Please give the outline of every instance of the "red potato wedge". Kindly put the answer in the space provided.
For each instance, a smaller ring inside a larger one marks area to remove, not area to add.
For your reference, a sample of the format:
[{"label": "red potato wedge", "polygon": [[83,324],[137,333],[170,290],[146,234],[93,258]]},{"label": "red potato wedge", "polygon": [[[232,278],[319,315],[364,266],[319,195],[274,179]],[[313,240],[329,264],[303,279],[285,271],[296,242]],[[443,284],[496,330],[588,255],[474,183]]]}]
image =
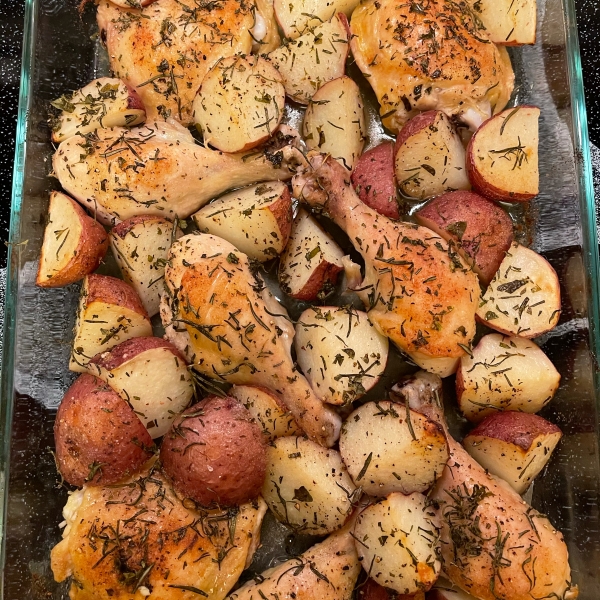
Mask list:
[{"label": "red potato wedge", "polygon": [[[441,525],[439,515],[424,495],[417,493],[406,495],[399,493],[392,493],[384,500],[369,506],[359,514],[354,529],[354,537],[359,558],[363,567],[378,584],[402,594],[410,595],[429,590],[437,579],[441,570],[439,537],[430,533],[439,529]],[[398,535],[401,535],[401,543],[397,543]]]},{"label": "red potato wedge", "polygon": [[501,112],[483,123],[470,140],[467,150],[467,170],[473,189],[490,199],[500,201],[527,201],[535,197],[539,192],[538,148],[539,138],[539,124],[540,108],[524,105]]},{"label": "red potato wedge", "polygon": [[310,101],[304,117],[303,128],[303,136],[309,150],[317,150],[322,153],[329,154],[344,166],[351,171],[362,153],[365,137],[365,122],[363,102],[360,91],[356,83],[350,77],[344,76],[326,83],[318,89]]},{"label": "red potato wedge", "polygon": [[406,494],[427,491],[442,474],[448,459],[448,447],[444,433],[440,427],[421,414],[389,401],[366,403],[354,411],[343,424],[340,439],[340,453],[356,486],[360,486],[369,495],[380,497],[395,492]]},{"label": "red potato wedge", "polygon": [[461,359],[461,365],[456,377],[456,392],[460,410],[467,419],[473,422],[478,422],[489,416],[502,411],[518,411],[528,413],[536,413],[551,400],[558,388],[560,381],[560,375],[552,363],[538,346],[530,340],[498,334],[490,334],[483,337],[472,351],[472,356],[466,356]]},{"label": "red potato wedge", "polygon": [[510,484],[517,493],[523,494],[550,459],[552,453],[562,436],[561,430],[555,425],[537,415],[517,412],[505,412],[489,416],[464,438],[463,445],[472,457],[487,470]]},{"label": "red potato wedge", "polygon": [[58,409],[54,429],[57,462],[61,474],[71,485],[80,486],[89,483],[96,485],[109,485],[139,469],[151,456],[152,439],[131,407],[103,381],[88,374],[80,376],[66,392]]},{"label": "red potato wedge", "polygon": [[158,313],[161,294],[164,290],[164,270],[169,249],[174,240],[182,236],[183,232],[179,229],[178,224],[161,217],[150,215],[140,215],[124,220],[112,229],[110,233],[111,248],[124,280],[128,282],[138,294],[150,318]]},{"label": "red potato wedge", "polygon": [[282,290],[295,299],[308,301],[327,297],[335,285],[338,276],[344,267],[342,261],[344,255],[341,249],[310,214],[301,208],[293,223],[289,241],[280,261],[279,270],[279,280]]},{"label": "red potato wedge", "polygon": [[488,38],[495,44],[508,46],[525,45],[535,44],[536,38],[537,12],[537,5],[536,0],[468,0],[468,2],[481,20]]},{"label": "red potato wedge", "polygon": [[231,396],[237,399],[242,403],[262,429],[263,434],[269,442],[279,437],[294,436],[302,435],[302,431],[287,408],[274,392],[263,387],[242,385],[234,385],[229,392]]},{"label": "red potato wedge", "polygon": [[123,81],[119,79],[104,77],[93,81],[79,90],[70,95],[65,95],[51,103],[55,108],[59,108],[61,112],[58,117],[51,119],[52,141],[59,143],[77,134],[84,135],[92,132],[99,128],[123,127],[139,125],[145,121],[146,113],[143,103],[137,92]]},{"label": "red potato wedge", "polygon": [[254,148],[269,138],[279,125],[282,117],[285,103],[285,91],[281,76],[275,67],[263,58],[255,56],[232,56],[218,61],[205,76],[193,103],[193,122],[201,129],[205,143],[225,152],[233,153]]},{"label": "red potato wedge", "polygon": [[466,156],[460,137],[448,117],[442,111],[428,111],[410,119],[398,134],[395,147],[395,172],[397,184],[401,193],[410,198],[424,199],[441,194],[447,191],[471,189],[465,166]]},{"label": "red potato wedge", "polygon": [[560,318],[561,306],[560,286],[557,274],[549,262],[535,252],[517,243],[513,243],[502,262],[498,271],[483,296],[476,314],[477,319],[499,332],[527,338],[533,338],[555,327]]},{"label": "red potato wedge", "polygon": [[287,185],[277,180],[256,185],[226,194],[194,214],[193,218],[200,231],[218,236],[228,241],[251,258],[263,262],[271,259],[282,253],[288,241],[292,227],[292,199]]},{"label": "red potato wedge", "polygon": [[458,191],[448,193],[433,199],[415,214],[418,223],[432,230],[448,241],[453,241],[461,255],[473,268],[484,285],[488,285],[496,273],[513,240],[513,226],[511,218],[501,207],[477,194],[466,191]]},{"label": "red potato wedge", "polygon": [[337,405],[347,405],[359,398],[375,385],[385,370],[389,348],[389,339],[380,334],[369,321],[366,313],[350,308],[342,308],[334,306],[312,307],[304,311],[299,317],[294,340],[298,364],[318,398],[324,402]]},{"label": "red potato wedge", "polygon": [[108,246],[108,236],[102,225],[86,214],[79,204],[63,193],[51,192],[48,213],[48,223],[45,228],[36,281],[36,285],[46,288],[66,286],[79,280],[96,269],[107,252]]},{"label": "red potato wedge", "polygon": [[253,422],[250,414],[235,398],[211,396],[189,408],[176,418],[171,429],[162,442],[160,456],[164,470],[181,496],[191,499],[203,506],[236,506],[257,498],[262,487],[266,468],[266,443],[257,424]]},{"label": "red potato wedge", "polygon": [[330,0],[323,2],[316,0],[301,0],[292,3],[285,0],[274,0],[273,5],[277,21],[286,38],[295,39],[310,30],[316,28],[320,23],[330,20],[336,13],[344,13],[348,18],[360,0]]},{"label": "red potato wedge", "polygon": [[92,274],[84,277],[74,334],[73,346],[69,366],[69,370],[77,372],[86,372],[86,365],[96,355],[107,350],[128,339],[135,337],[152,337],[152,327],[146,311],[139,297],[131,286],[119,279],[104,275]]},{"label": "red potato wedge", "polygon": [[268,54],[268,56],[283,78],[286,94],[293,100],[301,104],[308,104],[315,92],[327,82],[343,76],[345,72],[345,65],[349,47],[349,30],[347,20],[343,13],[339,13],[300,36]]},{"label": "red potato wedge", "polygon": [[356,192],[361,200],[379,213],[397,221],[400,217],[396,186],[394,160],[394,144],[390,142],[384,142],[379,145],[367,151],[358,159],[351,176],[351,180]]},{"label": "red potato wedge", "polygon": [[168,431],[175,416],[187,407],[194,395],[194,385],[184,356],[169,342],[161,338],[149,337],[136,337],[128,340],[93,358],[87,365],[87,371],[103,380],[124,399],[128,402],[149,432],[153,439],[161,437]]}]

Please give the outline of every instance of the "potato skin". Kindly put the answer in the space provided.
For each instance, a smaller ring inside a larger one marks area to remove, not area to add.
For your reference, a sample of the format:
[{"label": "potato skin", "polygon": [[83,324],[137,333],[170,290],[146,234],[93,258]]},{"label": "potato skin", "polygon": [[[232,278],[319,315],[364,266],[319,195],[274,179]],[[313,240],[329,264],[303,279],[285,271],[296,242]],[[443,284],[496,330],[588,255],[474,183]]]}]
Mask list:
[{"label": "potato skin", "polygon": [[419,114],[408,121],[399,132],[397,136],[394,151],[394,158],[400,148],[406,141],[408,139],[423,129],[432,126],[441,111],[431,110]]},{"label": "potato skin", "polygon": [[61,474],[68,483],[77,486],[85,484],[104,485],[111,484],[139,469],[151,457],[152,438],[130,406],[103,381],[89,374],[82,374],[67,391],[58,409],[54,429],[57,462]]},{"label": "potato skin", "polygon": [[92,274],[87,276],[88,293],[86,303],[88,305],[95,301],[103,302],[127,308],[147,318],[148,314],[135,290],[128,284],[122,280],[114,277],[97,274]]},{"label": "potato skin", "polygon": [[211,396],[184,411],[174,422],[168,434],[164,437],[160,455],[164,471],[171,479],[176,490],[185,497],[190,498],[203,506],[235,506],[256,498],[260,493],[266,469],[266,446],[260,427],[254,422],[250,413],[238,400],[230,397],[222,398]]}]

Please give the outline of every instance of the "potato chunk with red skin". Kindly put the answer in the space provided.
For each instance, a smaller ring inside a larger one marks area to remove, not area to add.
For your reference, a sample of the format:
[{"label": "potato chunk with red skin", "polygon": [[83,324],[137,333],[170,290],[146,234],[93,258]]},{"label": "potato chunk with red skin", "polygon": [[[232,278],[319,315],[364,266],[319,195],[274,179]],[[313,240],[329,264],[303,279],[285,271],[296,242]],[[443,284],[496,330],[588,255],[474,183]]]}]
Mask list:
[{"label": "potato chunk with red skin", "polygon": [[211,396],[184,411],[174,422],[169,432],[163,440],[160,455],[164,470],[171,480],[178,493],[206,507],[214,505],[225,506],[239,505],[257,497],[262,486],[266,468],[266,445],[260,428],[253,420],[248,410],[235,398]]},{"label": "potato chunk with red skin", "polygon": [[85,374],[79,377],[67,391],[58,409],[54,429],[57,462],[61,474],[68,483],[77,486],[87,484],[104,485],[112,484],[140,468],[151,456],[152,438],[130,406],[103,381],[91,375]]}]

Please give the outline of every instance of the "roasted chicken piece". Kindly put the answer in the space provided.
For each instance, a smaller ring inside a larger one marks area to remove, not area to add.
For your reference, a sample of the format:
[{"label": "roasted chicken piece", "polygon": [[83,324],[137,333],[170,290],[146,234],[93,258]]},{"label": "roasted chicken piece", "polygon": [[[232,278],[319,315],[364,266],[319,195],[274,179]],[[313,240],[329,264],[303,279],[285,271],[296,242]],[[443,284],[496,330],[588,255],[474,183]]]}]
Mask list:
[{"label": "roasted chicken piece", "polygon": [[563,600],[572,600],[578,597],[578,587],[572,584],[567,548],[560,533],[555,530],[547,518],[528,505],[519,495],[508,486],[491,477],[448,433],[441,404],[442,388],[440,378],[420,371],[414,378],[393,388],[392,394],[409,404],[410,408],[423,414],[443,427],[446,432],[450,453],[448,464],[429,497],[438,505],[442,519],[441,540],[443,570],[454,584],[481,600],[523,600],[559,598]]},{"label": "roasted chicken piece", "polygon": [[339,436],[341,422],[340,417],[317,398],[304,377],[296,370],[291,357],[291,345],[295,331],[284,310],[265,287],[260,277],[252,274],[247,256],[223,239],[207,234],[192,234],[181,238],[172,245],[165,271],[166,294],[161,299],[161,316],[167,336],[187,357],[189,361],[199,373],[217,380],[238,384],[249,384],[267,387],[279,395],[299,425],[311,439],[325,446],[332,446]]},{"label": "roasted chicken piece", "polygon": [[112,486],[85,486],[71,495],[63,511],[66,522],[63,538],[52,550],[51,563],[55,579],[61,581],[72,576],[70,600],[140,600],[145,597],[151,600],[197,600],[200,596],[212,600],[222,600],[233,587],[244,568],[248,566],[259,541],[260,528],[267,505],[261,499],[234,509],[197,511],[190,500],[181,501],[174,493],[170,485],[155,463],[135,476]]},{"label": "roasted chicken piece", "polygon": [[312,547],[302,554],[262,573],[260,577],[247,583],[229,596],[227,600],[258,600],[264,598],[282,600],[350,600],[361,569],[351,531],[352,523],[330,536],[322,542]]},{"label": "roasted chicken piece", "polygon": [[198,145],[188,130],[173,121],[165,122],[156,121],[140,127],[103,129],[84,135],[75,135],[60,144],[53,158],[54,172],[64,189],[85,206],[105,224],[112,224],[140,214],[153,214],[168,218],[186,218],[216,196],[229,189],[265,180],[290,179],[296,165],[305,162],[299,151],[290,145],[297,141],[297,132],[283,126],[261,150],[257,149],[251,153],[227,154]]},{"label": "roasted chicken piece", "polygon": [[294,195],[329,215],[346,233],[365,261],[365,277],[356,290],[368,310],[369,319],[382,334],[388,337],[422,366],[445,375],[455,367],[458,357],[463,356],[475,333],[475,313],[479,300],[479,285],[476,275],[458,255],[456,248],[428,229],[411,223],[394,221],[377,213],[358,198],[350,182],[350,174],[333,159],[320,154],[308,153],[311,166],[293,178]]},{"label": "roasted chicken piece", "polygon": [[[267,42],[260,49],[265,52],[277,47],[279,39],[271,7],[262,0],[255,6],[253,0],[157,0],[146,6],[138,8],[123,8],[108,0],[100,0],[97,17],[101,38],[107,47],[112,72],[137,90],[146,108],[149,119],[172,117],[184,124],[191,124],[192,102],[205,74],[221,58],[250,52],[254,39]],[[132,7],[134,2],[127,1]]]},{"label": "roasted chicken piece", "polygon": [[430,0],[399,2],[392,0],[367,0],[354,11],[351,21],[351,48],[357,64],[373,88],[380,103],[380,113],[386,126],[396,133],[409,118],[421,111],[433,109],[441,110],[449,116],[455,115],[474,129],[493,114],[502,110],[509,100],[514,86],[514,75],[507,51],[490,42],[480,19],[468,3],[451,0]]}]

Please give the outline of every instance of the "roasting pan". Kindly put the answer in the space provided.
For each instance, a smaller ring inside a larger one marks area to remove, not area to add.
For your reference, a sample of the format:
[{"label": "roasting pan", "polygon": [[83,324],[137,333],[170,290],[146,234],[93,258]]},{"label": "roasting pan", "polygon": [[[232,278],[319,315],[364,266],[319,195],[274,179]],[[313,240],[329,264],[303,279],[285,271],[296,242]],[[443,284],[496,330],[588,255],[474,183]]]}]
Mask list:
[{"label": "roasting pan", "polygon": [[[52,454],[54,413],[63,395],[75,376],[67,370],[79,285],[51,290],[38,289],[34,284],[49,195],[59,184],[50,177],[52,148],[47,121],[49,101],[108,72],[106,58],[96,38],[95,15],[91,6],[80,15],[77,0],[27,0],[12,202],[0,408],[0,600],[67,599],[68,585],[54,583],[49,562],[50,549],[60,538],[61,511],[68,491],[59,485]],[[580,600],[600,599],[600,522],[598,498],[600,489],[599,418],[600,297],[598,247],[585,106],[576,27],[574,0],[538,0],[538,40],[535,46],[510,49],[517,83],[512,103],[535,104],[541,108],[540,137],[540,195],[526,207],[518,206],[510,211],[517,224],[517,237],[548,258],[559,275],[564,308],[558,327],[537,340],[563,376],[558,394],[541,414],[558,425],[565,434],[546,469],[529,490],[527,499],[563,533],[568,544],[573,580],[581,587]],[[301,549],[311,540],[293,539],[271,523],[263,532],[264,549],[253,566],[257,571]],[[370,124],[369,146],[386,136],[376,120],[372,94],[367,85],[363,87]],[[455,434],[461,436],[464,423],[452,409],[448,417]],[[116,274],[116,265],[109,259],[101,271]],[[291,109],[289,119],[297,122],[301,114]],[[303,307],[286,305],[293,315]],[[450,381],[448,401],[452,405]]]}]

